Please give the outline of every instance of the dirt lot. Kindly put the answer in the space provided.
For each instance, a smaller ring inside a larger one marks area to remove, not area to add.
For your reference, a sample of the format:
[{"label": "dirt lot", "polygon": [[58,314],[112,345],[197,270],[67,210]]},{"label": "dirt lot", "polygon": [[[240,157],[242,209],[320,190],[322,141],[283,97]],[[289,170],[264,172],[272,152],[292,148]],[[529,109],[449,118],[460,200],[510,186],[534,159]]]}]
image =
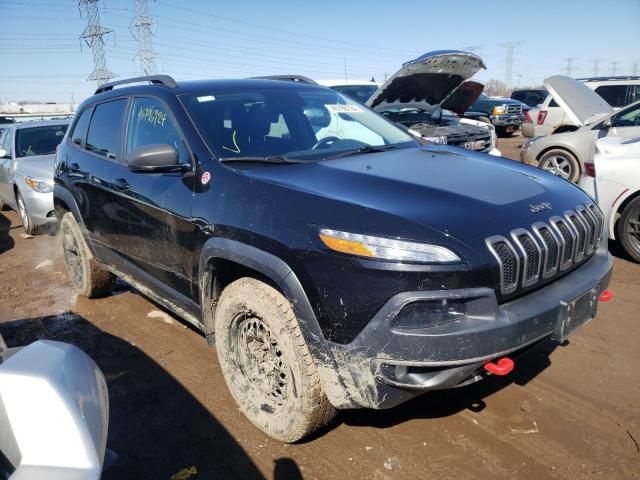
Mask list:
[{"label": "dirt lot", "polygon": [[[75,343],[91,355],[106,375],[110,391],[111,411],[108,447],[120,456],[104,479],[169,479],[182,469],[196,467],[198,475],[173,478],[215,479],[240,478],[314,479],[335,478],[366,479],[453,478],[600,479],[640,478],[640,339],[639,308],[640,266],[617,257],[612,287],[616,296],[612,302],[601,304],[598,318],[572,337],[568,346],[545,343],[518,362],[515,373],[505,379],[494,378],[455,391],[431,393],[391,411],[344,411],[334,425],[302,444],[286,445],[273,441],[254,428],[239,412],[225,386],[215,352],[208,347],[204,337],[124,285],[108,298],[91,301],[76,297],[67,278],[55,236],[23,238],[18,216],[11,211],[0,214],[0,331],[13,346],[44,337]],[[516,156],[521,137],[499,141],[505,155]]]}]

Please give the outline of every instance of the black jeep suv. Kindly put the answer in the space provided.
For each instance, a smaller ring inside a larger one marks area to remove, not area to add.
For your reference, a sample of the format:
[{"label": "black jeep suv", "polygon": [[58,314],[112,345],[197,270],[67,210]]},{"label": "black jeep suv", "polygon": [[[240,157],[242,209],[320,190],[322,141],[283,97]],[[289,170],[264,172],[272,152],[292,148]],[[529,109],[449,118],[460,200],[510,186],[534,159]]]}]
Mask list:
[{"label": "black jeep suv", "polygon": [[72,283],[87,298],[106,294],[117,276],[202,330],[216,349],[229,390],[247,417],[267,434],[287,442],[298,440],[329,421],[339,408],[390,408],[426,391],[460,386],[514,368],[510,357],[546,337],[562,340],[594,316],[598,300],[608,283],[613,262],[607,251],[601,212],[579,188],[547,172],[514,162],[445,146],[422,146],[388,120],[333,90],[308,84],[254,79],[178,83],[165,75],[108,83],[82,104],[57,153],[54,194],[66,263]]}]

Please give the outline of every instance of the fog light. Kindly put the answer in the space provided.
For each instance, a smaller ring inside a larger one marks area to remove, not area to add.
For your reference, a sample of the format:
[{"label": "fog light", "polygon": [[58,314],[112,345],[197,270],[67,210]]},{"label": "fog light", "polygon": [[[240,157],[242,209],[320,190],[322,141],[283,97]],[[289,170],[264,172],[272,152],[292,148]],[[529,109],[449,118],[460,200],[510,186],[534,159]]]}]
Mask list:
[{"label": "fog light", "polygon": [[410,303],[404,306],[394,321],[394,327],[402,329],[416,329],[431,328],[439,326],[464,318],[467,312],[466,307],[466,302],[462,299],[435,299],[433,300],[425,300]]}]

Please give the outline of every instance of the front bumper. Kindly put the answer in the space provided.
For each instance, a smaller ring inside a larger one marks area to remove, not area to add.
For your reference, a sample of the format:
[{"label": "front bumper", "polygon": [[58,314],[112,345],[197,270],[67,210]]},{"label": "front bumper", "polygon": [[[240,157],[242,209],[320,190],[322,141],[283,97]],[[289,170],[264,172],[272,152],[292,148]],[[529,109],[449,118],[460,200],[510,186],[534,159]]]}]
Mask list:
[{"label": "front bumper", "polygon": [[494,126],[515,126],[517,127],[524,123],[524,118],[525,118],[523,114],[504,114],[502,115],[491,115],[490,118],[491,121]]},{"label": "front bumper", "polygon": [[[543,288],[502,304],[498,304],[493,289],[485,288],[401,293],[391,298],[379,311],[360,334],[349,345],[332,346],[333,355],[352,405],[337,405],[343,407],[391,408],[427,390],[459,387],[480,379],[485,375],[483,365],[493,359],[512,353],[517,354],[527,347],[559,331],[567,314],[567,306],[576,299],[592,291],[598,296],[609,284],[613,261],[604,244],[606,239],[592,258],[580,267]],[[429,328],[398,328],[395,321],[402,309],[410,303],[436,300],[463,301],[467,308],[463,317],[452,322]]]},{"label": "front bumper", "polygon": [[42,225],[55,222],[56,218],[53,201],[53,192],[43,193],[39,193],[25,185],[20,191],[23,197],[27,211],[34,225]]}]

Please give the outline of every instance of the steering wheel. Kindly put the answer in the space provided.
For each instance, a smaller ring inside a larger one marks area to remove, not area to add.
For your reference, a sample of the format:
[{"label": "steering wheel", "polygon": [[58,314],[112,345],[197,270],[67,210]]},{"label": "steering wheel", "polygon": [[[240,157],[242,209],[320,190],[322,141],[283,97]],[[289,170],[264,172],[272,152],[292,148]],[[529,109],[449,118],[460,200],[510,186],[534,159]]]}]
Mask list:
[{"label": "steering wheel", "polygon": [[341,139],[339,137],[335,136],[329,136],[323,138],[316,143],[312,148],[312,150],[314,150],[324,148],[330,143],[333,142],[338,141]]}]

